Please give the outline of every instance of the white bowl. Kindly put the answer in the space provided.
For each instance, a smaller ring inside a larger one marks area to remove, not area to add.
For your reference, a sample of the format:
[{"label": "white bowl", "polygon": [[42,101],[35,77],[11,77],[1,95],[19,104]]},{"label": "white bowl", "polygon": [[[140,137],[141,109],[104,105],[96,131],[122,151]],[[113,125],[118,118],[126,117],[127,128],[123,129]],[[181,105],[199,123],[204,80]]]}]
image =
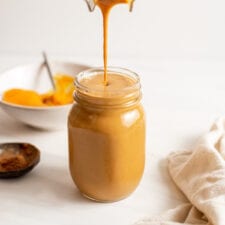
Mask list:
[{"label": "white bowl", "polygon": [[[28,89],[36,91],[40,93],[48,92],[52,87],[46,69],[42,63],[37,63],[28,65],[16,67],[5,72],[0,75],[0,107],[9,115],[15,119],[28,125],[34,127],[42,129],[52,130],[56,130],[61,129],[66,127],[67,121],[67,117],[72,104],[62,105],[63,106],[40,107],[34,107],[24,106],[8,103],[2,100],[2,96],[5,91],[9,89],[14,88]],[[74,76],[80,72],[91,67],[85,65],[76,63],[64,62],[60,62],[54,61],[50,63],[54,74],[59,73]]]}]

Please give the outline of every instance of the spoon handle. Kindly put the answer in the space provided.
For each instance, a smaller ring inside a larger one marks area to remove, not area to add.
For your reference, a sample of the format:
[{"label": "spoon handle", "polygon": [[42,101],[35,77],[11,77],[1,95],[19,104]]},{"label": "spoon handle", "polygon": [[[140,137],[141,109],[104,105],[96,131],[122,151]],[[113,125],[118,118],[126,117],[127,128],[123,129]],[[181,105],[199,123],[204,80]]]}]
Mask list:
[{"label": "spoon handle", "polygon": [[53,89],[56,90],[56,86],[54,80],[52,70],[51,70],[47,56],[47,55],[43,50],[42,54],[44,59],[44,64],[46,67],[48,74],[49,77],[52,85]]}]

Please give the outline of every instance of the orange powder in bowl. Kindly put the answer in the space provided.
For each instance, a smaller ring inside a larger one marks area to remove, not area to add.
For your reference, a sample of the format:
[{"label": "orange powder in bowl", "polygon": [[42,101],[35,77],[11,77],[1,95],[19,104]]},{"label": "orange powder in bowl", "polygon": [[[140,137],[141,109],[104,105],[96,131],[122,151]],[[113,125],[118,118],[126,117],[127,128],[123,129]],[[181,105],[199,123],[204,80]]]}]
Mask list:
[{"label": "orange powder in bowl", "polygon": [[28,106],[34,106],[38,107],[45,106],[52,106],[69,104],[73,102],[73,96],[74,87],[73,82],[74,78],[70,76],[66,75],[61,75],[59,74],[54,76],[54,80],[56,85],[56,90],[47,92],[48,93],[40,94],[32,90],[18,89],[19,88],[10,89],[5,92],[3,96],[3,101],[19,105]]}]

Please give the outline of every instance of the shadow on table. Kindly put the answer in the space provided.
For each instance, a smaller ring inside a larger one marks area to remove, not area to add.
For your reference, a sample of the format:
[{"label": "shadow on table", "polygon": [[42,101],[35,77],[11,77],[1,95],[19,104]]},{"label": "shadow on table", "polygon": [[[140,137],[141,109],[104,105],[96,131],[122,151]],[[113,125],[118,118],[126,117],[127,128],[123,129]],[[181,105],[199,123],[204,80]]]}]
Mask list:
[{"label": "shadow on table", "polygon": [[[52,203],[56,202],[63,203],[61,202],[67,203],[65,202],[78,203],[90,203],[90,201],[82,196],[76,187],[71,178],[67,167],[60,167],[46,166],[41,168],[42,172],[43,171],[40,175],[36,174],[36,183],[39,187],[35,187],[35,188],[38,194],[39,191],[41,187],[42,191],[43,196],[47,195],[50,196],[49,201],[50,199],[49,203],[52,202]],[[38,185],[40,181],[41,185]]]},{"label": "shadow on table", "polygon": [[0,180],[0,198],[7,198],[13,199],[16,201],[21,201],[41,206],[54,206],[59,205],[61,206],[71,204],[73,205],[78,204],[91,204],[92,202],[81,195],[71,179],[67,165],[63,165],[66,163],[60,163],[60,161],[64,161],[66,160],[62,157],[52,155],[48,165],[47,161],[39,164],[37,168],[29,174],[23,177],[15,179],[9,180]]},{"label": "shadow on table", "polygon": [[0,130],[0,135],[6,136],[7,135],[11,136],[18,135],[18,131],[20,135],[21,134],[25,135],[29,133],[31,129],[31,128],[26,125],[23,124],[10,118],[8,119],[0,120],[1,125]]},{"label": "shadow on table", "polygon": [[0,110],[0,125],[1,123],[0,130],[0,136],[4,137],[5,136],[8,138],[14,137],[18,138],[22,138],[27,135],[28,135],[32,132],[37,134],[45,132],[49,132],[50,131],[43,130],[26,125],[21,122],[19,122],[16,120],[10,117]]}]

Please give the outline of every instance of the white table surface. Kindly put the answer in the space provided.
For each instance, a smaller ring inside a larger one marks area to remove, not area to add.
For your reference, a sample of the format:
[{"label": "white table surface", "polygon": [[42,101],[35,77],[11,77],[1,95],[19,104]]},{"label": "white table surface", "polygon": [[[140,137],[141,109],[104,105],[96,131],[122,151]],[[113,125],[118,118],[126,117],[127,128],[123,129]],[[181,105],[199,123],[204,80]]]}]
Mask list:
[{"label": "white table surface", "polygon": [[[166,157],[171,151],[180,150],[192,147],[199,136],[207,131],[214,120],[225,113],[225,62],[204,60],[200,61],[170,60],[139,60],[129,59],[125,61],[117,59],[112,63],[134,70],[140,74],[143,87],[143,102],[147,117],[147,131],[146,164],[145,171],[142,181],[136,191],[127,199],[114,203],[101,204],[90,201],[81,196],[71,180],[68,169],[67,142],[67,130],[55,131],[42,131],[33,129],[15,121],[0,110],[0,142],[10,142],[23,141],[33,143],[41,150],[41,162],[32,172],[20,179],[10,180],[0,180],[0,224],[9,225],[65,225],[130,225],[140,219],[158,214],[181,203],[187,201],[168,176]],[[36,57],[11,56],[0,56],[0,70],[22,63],[32,62]],[[82,61],[95,64],[95,59]]]}]

